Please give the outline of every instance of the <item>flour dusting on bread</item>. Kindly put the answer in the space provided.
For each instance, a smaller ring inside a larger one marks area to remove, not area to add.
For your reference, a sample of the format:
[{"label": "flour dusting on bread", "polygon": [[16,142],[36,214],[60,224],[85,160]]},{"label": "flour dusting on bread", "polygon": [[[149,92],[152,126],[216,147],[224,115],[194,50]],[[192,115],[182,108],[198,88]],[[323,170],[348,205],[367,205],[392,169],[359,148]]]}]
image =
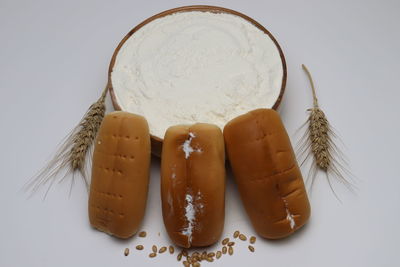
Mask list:
[{"label": "flour dusting on bread", "polygon": [[286,215],[287,213],[286,220],[288,220],[289,221],[291,229],[294,229],[296,225],[293,215],[289,210],[287,200],[285,199],[283,199],[285,205]]},{"label": "flour dusting on bread", "polygon": [[185,155],[185,159],[187,159],[189,158],[191,153],[196,152],[202,152],[201,148],[197,148],[197,149],[192,147],[191,144],[192,140],[197,136],[191,132],[189,132],[189,139],[185,140],[185,141],[182,146],[182,150],[184,151]]},{"label": "flour dusting on bread", "polygon": [[188,236],[189,240],[190,243],[192,239],[192,234],[194,226],[195,214],[195,209],[193,201],[193,197],[189,194],[186,194],[186,198],[185,198],[187,203],[185,209],[185,217],[187,221],[188,225],[187,226],[181,233],[187,236]]}]

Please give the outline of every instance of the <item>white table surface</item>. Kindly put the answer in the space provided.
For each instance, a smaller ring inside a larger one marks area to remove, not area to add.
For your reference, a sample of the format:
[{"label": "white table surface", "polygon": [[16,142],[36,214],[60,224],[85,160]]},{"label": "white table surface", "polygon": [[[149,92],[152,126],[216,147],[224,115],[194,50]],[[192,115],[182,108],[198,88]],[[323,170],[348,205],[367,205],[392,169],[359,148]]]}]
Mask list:
[{"label": "white table surface", "polygon": [[[2,206],[0,218],[0,266],[181,266],[174,257],[164,253],[155,259],[147,258],[150,245],[170,244],[161,217],[159,186],[159,160],[153,157],[149,197],[143,227],[150,235],[144,239],[133,238],[126,241],[121,241],[94,230],[89,225],[87,215],[87,192],[79,180],[68,198],[69,183],[54,185],[46,200],[42,201],[43,191],[29,199],[20,189],[23,185],[45,162],[54,151],[56,145],[79,120],[89,105],[95,100],[106,83],[109,60],[120,39],[132,28],[147,17],[170,8],[192,4],[212,4],[234,9],[253,17],[273,33],[283,48],[288,64],[288,82],[280,112],[293,142],[300,138],[293,133],[306,118],[306,110],[312,103],[308,81],[300,66],[304,62],[313,73],[321,105],[346,144],[345,152],[351,162],[351,169],[359,181],[357,195],[353,195],[340,186],[335,186],[343,204],[334,198],[325,179],[321,175],[311,195],[312,217],[306,228],[289,238],[279,241],[257,240],[255,253],[251,254],[243,243],[238,243],[234,256],[225,256],[212,265],[217,266],[381,266],[398,266],[400,234],[399,117],[400,5],[399,1],[186,1],[171,0],[167,1],[26,1],[0,0],[0,7],[0,164],[2,172],[0,182],[0,202]],[[235,185],[229,175],[226,200],[225,236],[238,229],[249,235],[254,233],[241,204]],[[133,249],[139,243],[146,245],[146,251],[140,253]],[[122,256],[126,246],[132,249],[128,257]],[[112,109],[108,98],[108,111]]]}]

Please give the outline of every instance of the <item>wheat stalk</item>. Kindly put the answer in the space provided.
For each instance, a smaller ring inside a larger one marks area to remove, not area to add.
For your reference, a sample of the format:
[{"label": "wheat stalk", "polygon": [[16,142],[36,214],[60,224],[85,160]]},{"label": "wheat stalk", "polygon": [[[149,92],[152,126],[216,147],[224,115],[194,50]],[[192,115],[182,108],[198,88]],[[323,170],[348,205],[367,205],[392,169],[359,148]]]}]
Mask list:
[{"label": "wheat stalk", "polygon": [[[105,114],[105,100],[108,88],[106,87],[97,101],[91,105],[77,126],[65,137],[54,156],[25,186],[25,190],[30,190],[32,194],[44,185],[48,185],[44,198],[58,177],[60,182],[70,175],[72,174],[70,193],[75,179],[75,174],[78,172],[83,179],[87,188],[89,184],[85,168],[85,160],[88,153],[90,154],[92,145]],[[59,175],[65,173],[60,177]]]},{"label": "wheat stalk", "polygon": [[324,112],[320,109],[313,80],[311,74],[305,65],[302,65],[303,70],[305,71],[310,81],[313,98],[313,107],[307,110],[309,113],[309,117],[302,127],[308,125],[308,126],[303,136],[300,140],[297,153],[302,165],[312,156],[313,160],[309,170],[306,183],[310,184],[309,190],[311,191],[317,174],[318,169],[325,173],[329,185],[334,195],[339,199],[333,188],[330,177],[333,177],[345,185],[352,192],[355,186],[344,177],[344,173],[351,177],[351,173],[347,169],[347,163],[342,152],[340,150],[334,141],[339,137],[334,132]]}]

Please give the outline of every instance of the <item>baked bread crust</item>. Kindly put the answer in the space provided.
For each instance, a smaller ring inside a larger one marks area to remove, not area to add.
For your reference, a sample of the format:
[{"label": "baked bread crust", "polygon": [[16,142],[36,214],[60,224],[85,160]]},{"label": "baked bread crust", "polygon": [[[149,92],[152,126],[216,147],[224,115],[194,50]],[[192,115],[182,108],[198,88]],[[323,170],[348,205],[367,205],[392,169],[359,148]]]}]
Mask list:
[{"label": "baked bread crust", "polygon": [[102,123],[95,143],[95,147],[93,156],[92,177],[90,189],[89,204],[89,219],[92,226],[97,229],[120,238],[128,238],[137,232],[144,215],[146,205],[148,190],[150,160],[151,154],[149,129],[146,120],[141,116],[119,111],[106,115]]},{"label": "baked bread crust", "polygon": [[234,119],[227,124],[224,129],[224,135],[227,153],[245,209],[257,233],[264,238],[277,239],[288,236],[305,224],[310,217],[310,206],[302,177],[289,138],[278,113],[271,109],[257,109]]},{"label": "baked bread crust", "polygon": [[192,247],[208,246],[218,241],[222,233],[224,224],[225,192],[225,156],[223,134],[218,126],[199,123],[191,126],[173,126],[167,130],[164,140],[161,161],[161,193],[163,217],[165,226],[170,238],[176,245],[187,248]]}]

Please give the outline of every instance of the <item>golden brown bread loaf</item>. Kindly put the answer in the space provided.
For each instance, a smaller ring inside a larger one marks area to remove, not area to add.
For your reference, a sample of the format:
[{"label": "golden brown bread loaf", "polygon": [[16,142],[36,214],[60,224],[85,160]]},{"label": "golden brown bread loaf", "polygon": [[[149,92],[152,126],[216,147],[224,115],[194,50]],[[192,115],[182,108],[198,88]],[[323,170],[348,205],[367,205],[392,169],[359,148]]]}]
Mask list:
[{"label": "golden brown bread loaf", "polygon": [[161,161],[161,187],[162,207],[164,223],[170,238],[176,245],[187,248],[191,247],[208,246],[218,241],[222,232],[224,223],[225,177],[225,157],[223,136],[219,127],[213,125],[200,123],[192,126],[172,126],[166,132],[163,145]]},{"label": "golden brown bread loaf", "polygon": [[147,198],[149,176],[150,156],[150,139],[148,125],[146,121],[143,117],[125,112],[113,112],[105,116],[100,128],[95,144],[95,148],[93,156],[92,176],[90,189],[89,204],[89,217],[91,225],[99,230],[110,234],[120,238],[128,238],[136,233],[144,215]]},{"label": "golden brown bread loaf", "polygon": [[224,129],[224,135],[227,153],[244,206],[256,231],[260,236],[271,239],[277,239],[290,235],[306,223],[310,215],[310,206],[304,184],[289,138],[277,112],[270,109],[258,109],[236,118],[229,122]]}]

